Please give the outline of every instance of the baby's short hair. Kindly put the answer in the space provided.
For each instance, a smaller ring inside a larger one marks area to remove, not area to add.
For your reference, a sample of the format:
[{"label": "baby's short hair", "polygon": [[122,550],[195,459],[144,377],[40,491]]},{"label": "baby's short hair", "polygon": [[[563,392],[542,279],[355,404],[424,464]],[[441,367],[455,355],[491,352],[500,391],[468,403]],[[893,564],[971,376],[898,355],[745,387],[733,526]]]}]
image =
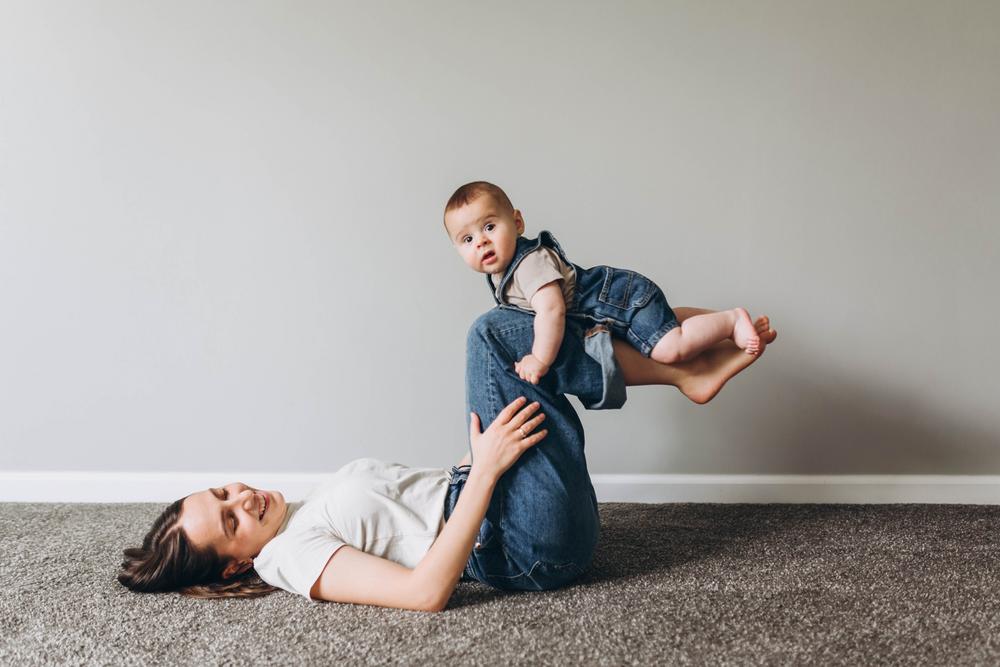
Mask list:
[{"label": "baby's short hair", "polygon": [[496,203],[507,211],[512,213],[514,209],[510,200],[504,191],[494,184],[484,181],[474,181],[461,186],[451,196],[446,205],[444,213],[457,209],[468,204],[484,194],[490,195]]}]

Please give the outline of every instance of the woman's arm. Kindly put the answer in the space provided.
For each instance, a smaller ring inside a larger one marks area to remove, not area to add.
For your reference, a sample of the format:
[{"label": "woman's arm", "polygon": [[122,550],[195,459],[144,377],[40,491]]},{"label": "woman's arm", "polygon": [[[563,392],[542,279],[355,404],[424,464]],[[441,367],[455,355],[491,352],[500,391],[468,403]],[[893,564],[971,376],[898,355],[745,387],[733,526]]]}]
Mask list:
[{"label": "woman's arm", "polygon": [[[485,432],[481,433],[478,416],[472,414],[470,429],[471,444],[475,461],[450,518],[424,558],[412,569],[349,547],[342,547],[331,558],[311,590],[312,598],[332,601],[375,605],[425,611],[440,611],[444,608],[463,571],[498,479],[525,451],[545,437],[546,430],[532,432],[545,417],[542,413],[535,415],[539,404],[526,405],[523,397],[515,400],[502,411]],[[522,439],[519,429],[532,434]]]},{"label": "woman's arm", "polygon": [[485,474],[477,474],[474,464],[450,517],[429,551],[412,572],[429,611],[439,611],[444,609],[466,565],[481,524],[488,508],[496,482],[495,478]]},{"label": "woman's arm", "polygon": [[477,475],[474,465],[452,514],[427,554],[413,569],[347,546],[340,548],[330,559],[310,593],[313,598],[330,601],[381,606],[422,611],[443,611],[464,568],[488,505],[496,482],[481,474]]},{"label": "woman's arm", "polygon": [[430,610],[430,606],[420,599],[413,587],[412,570],[394,562],[364,552],[349,546],[343,546],[330,558],[319,577],[310,590],[310,596],[314,599],[348,603],[374,605],[416,610]]}]

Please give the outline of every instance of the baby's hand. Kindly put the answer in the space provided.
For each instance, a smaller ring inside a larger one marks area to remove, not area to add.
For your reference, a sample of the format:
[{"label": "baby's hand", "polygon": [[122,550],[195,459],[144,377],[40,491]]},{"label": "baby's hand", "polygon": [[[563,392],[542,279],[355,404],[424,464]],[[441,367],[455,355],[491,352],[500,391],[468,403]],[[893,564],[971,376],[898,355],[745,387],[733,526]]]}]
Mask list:
[{"label": "baby's hand", "polygon": [[521,379],[531,383],[537,385],[540,379],[546,374],[549,369],[549,365],[545,364],[531,354],[524,356],[521,360],[515,363],[515,369]]}]

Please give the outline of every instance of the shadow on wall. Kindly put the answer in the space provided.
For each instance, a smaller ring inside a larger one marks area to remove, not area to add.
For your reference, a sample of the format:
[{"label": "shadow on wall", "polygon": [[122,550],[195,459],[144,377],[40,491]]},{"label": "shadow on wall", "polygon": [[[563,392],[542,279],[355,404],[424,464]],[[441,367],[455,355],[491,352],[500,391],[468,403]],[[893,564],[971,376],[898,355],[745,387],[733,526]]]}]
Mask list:
[{"label": "shadow on wall", "polygon": [[[1000,427],[995,427],[984,414],[975,419],[927,404],[927,398],[905,393],[905,388],[861,383],[827,369],[792,374],[772,367],[766,374],[766,384],[756,386],[746,378],[737,378],[707,409],[682,416],[686,431],[704,433],[740,452],[725,457],[726,467],[702,471],[723,474],[1000,474]],[[685,471],[704,466],[703,460],[695,464],[696,452],[674,450],[670,467],[675,468],[686,460]],[[718,453],[720,445],[710,447]]]}]

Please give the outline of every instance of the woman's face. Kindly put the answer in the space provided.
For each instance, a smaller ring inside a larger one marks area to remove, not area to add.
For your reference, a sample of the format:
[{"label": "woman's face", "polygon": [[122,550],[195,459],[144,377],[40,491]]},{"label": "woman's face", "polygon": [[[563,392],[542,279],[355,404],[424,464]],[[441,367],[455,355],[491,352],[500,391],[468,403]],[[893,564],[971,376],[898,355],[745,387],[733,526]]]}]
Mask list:
[{"label": "woman's face", "polygon": [[211,547],[228,562],[223,574],[227,578],[247,570],[252,566],[252,559],[258,555],[266,543],[276,535],[288,510],[286,502],[281,492],[256,490],[241,483],[233,483],[192,494],[183,500],[179,523],[190,541],[199,547]]}]

